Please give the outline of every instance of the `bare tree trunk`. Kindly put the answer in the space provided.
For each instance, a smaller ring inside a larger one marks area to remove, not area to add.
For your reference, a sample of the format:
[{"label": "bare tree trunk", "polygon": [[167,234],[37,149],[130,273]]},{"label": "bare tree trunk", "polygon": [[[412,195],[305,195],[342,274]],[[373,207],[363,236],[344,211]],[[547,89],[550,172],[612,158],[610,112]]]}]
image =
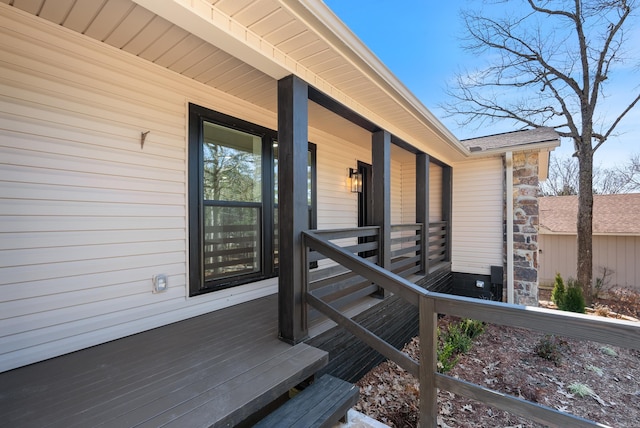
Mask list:
[{"label": "bare tree trunk", "polygon": [[577,231],[578,248],[577,261],[577,280],[582,286],[586,304],[591,306],[592,300],[592,274],[593,270],[592,249],[593,200],[592,184],[593,162],[593,153],[590,142],[589,136],[583,135],[582,141],[577,143],[579,164],[579,187],[578,198]]}]

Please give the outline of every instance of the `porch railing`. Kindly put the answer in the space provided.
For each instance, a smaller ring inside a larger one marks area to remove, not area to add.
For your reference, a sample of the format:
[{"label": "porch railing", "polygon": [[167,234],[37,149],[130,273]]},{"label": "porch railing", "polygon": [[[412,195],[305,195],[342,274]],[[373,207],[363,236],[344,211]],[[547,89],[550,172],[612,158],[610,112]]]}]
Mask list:
[{"label": "porch railing", "polygon": [[447,245],[451,245],[447,241],[447,222],[443,221],[439,222],[431,222],[429,225],[429,234],[428,257],[429,263],[434,262],[434,263],[446,261],[447,253]]},{"label": "porch railing", "polygon": [[[306,258],[309,265],[315,267],[309,271],[308,290],[326,302],[330,302],[335,308],[341,309],[347,307],[351,303],[367,295],[380,295],[381,288],[376,284],[339,264],[335,263],[319,252],[310,251]],[[422,224],[391,225],[390,251],[391,263],[389,270],[402,277],[407,277],[425,270],[425,259],[428,255],[426,251],[422,251],[422,240],[424,235],[424,228]],[[325,240],[335,243],[346,251],[378,265],[379,258],[380,228],[376,226],[331,230],[318,230],[313,232]],[[447,245],[440,232],[429,237],[434,246],[443,247]],[[439,223],[432,227],[441,231],[447,224]],[[310,315],[311,322],[320,315],[316,312],[312,311]]]},{"label": "porch railing", "polygon": [[424,235],[423,224],[405,224],[403,225],[391,225],[391,238],[390,242],[391,256],[391,266],[390,270],[399,275],[405,277],[418,272],[422,270],[425,265],[423,255],[421,251],[421,242]]},{"label": "porch railing", "polygon": [[446,314],[498,324],[536,330],[544,333],[561,335],[582,340],[588,340],[633,349],[640,349],[640,326],[632,322],[616,320],[600,319],[590,316],[532,307],[521,306],[429,292],[394,273],[380,267],[327,240],[319,232],[303,232],[305,252],[310,249],[336,262],[343,270],[353,272],[371,283],[386,289],[419,307],[420,343],[419,363],[346,316],[310,289],[306,293],[306,300],[309,305],[335,322],[418,378],[420,386],[420,426],[437,427],[437,388],[486,403],[520,416],[551,426],[574,427],[602,426],[593,422],[455,378],[437,372],[437,314]]}]

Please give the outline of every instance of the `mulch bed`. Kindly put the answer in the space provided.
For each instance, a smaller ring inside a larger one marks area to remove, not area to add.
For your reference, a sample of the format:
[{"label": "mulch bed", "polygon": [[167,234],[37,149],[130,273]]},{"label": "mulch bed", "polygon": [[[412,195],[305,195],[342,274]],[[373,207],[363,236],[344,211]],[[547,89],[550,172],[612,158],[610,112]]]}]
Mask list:
[{"label": "mulch bed", "polygon": [[[585,342],[549,336],[528,330],[492,325],[487,325],[484,333],[477,337],[471,350],[460,357],[458,364],[447,374],[467,381],[604,424],[616,427],[637,427],[640,420],[640,351],[609,347],[593,342]],[[385,362],[371,371],[358,382],[362,395],[356,409],[392,427],[417,427],[419,385],[417,380],[393,363]],[[478,402],[460,397],[445,391],[438,391],[438,422],[441,427],[539,427],[541,425]],[[634,319],[640,315],[640,300],[637,295],[610,300],[598,299],[595,313],[616,318]],[[552,341],[558,351],[556,362],[538,356],[534,348],[545,339]],[[571,392],[570,385],[577,383],[588,386],[593,392],[583,397]],[[403,350],[417,360],[419,341],[415,337]],[[440,319],[438,324],[442,330],[449,323],[456,320],[448,316]]]}]

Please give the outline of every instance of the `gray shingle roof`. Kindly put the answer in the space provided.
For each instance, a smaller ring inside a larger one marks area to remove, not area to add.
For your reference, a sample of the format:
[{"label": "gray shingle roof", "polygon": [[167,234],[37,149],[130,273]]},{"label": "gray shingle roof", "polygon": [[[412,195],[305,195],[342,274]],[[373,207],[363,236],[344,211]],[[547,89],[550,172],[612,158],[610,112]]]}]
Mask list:
[{"label": "gray shingle roof", "polygon": [[516,131],[463,140],[461,142],[468,147],[471,152],[477,152],[495,149],[509,148],[547,142],[552,143],[560,144],[558,133],[551,128],[542,127],[536,129]]},{"label": "gray shingle roof", "polygon": [[[640,192],[631,194],[599,195],[594,195],[593,233],[598,234],[640,235]],[[576,234],[576,228],[578,201],[578,196],[554,196],[539,198],[539,222],[541,231],[545,229],[555,233],[563,233]]]}]

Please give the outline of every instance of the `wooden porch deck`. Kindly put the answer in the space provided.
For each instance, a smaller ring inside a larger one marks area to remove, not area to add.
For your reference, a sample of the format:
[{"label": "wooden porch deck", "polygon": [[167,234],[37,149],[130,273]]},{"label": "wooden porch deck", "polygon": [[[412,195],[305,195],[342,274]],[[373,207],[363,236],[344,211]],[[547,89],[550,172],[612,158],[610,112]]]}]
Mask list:
[{"label": "wooden porch deck", "polygon": [[43,426],[73,427],[100,426],[129,427],[190,426],[231,426],[237,424],[313,374],[327,363],[327,353],[305,344],[291,346],[277,339],[277,296],[273,295],[165,326],[0,374],[0,425],[20,427]]}]

